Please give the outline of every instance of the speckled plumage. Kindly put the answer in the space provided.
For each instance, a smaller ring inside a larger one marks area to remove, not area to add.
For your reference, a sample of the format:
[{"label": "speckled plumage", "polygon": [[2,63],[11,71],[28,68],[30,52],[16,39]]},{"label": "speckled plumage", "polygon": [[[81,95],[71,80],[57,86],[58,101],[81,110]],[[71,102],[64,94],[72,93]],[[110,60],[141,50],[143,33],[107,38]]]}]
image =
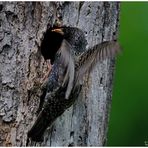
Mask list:
[{"label": "speckled plumage", "polygon": [[71,45],[74,50],[73,51],[76,56],[81,54],[82,52],[86,51],[87,39],[86,41],[85,36],[83,32],[83,31],[78,28],[74,27],[64,27],[62,28],[64,33],[64,37]]},{"label": "speckled plumage", "polygon": [[[114,41],[103,42],[103,43],[96,45],[88,50],[89,51],[85,51],[86,45],[85,39],[81,38],[83,39],[80,41],[80,37],[78,36],[74,38],[77,39],[73,41],[74,37],[71,41],[69,39],[70,45],[71,45],[69,50],[70,50],[77,51],[83,53],[76,61],[72,59],[74,63],[74,77],[72,85],[72,89],[70,90],[70,94],[69,94],[67,99],[66,97],[66,93],[69,86],[69,79],[66,80],[63,86],[63,82],[65,78],[65,72],[68,66],[62,63],[61,64],[61,59],[60,54],[56,53],[54,64],[48,79],[42,90],[41,100],[38,112],[39,112],[37,119],[34,124],[30,131],[28,133],[28,138],[32,139],[34,141],[42,141],[43,139],[43,135],[48,126],[51,126],[54,121],[68,108],[73,104],[78,97],[79,94],[81,90],[81,88],[83,84],[83,77],[84,77],[86,73],[91,71],[98,61],[104,60],[106,58],[112,57],[116,55],[120,48],[118,43]],[[75,50],[73,46],[81,46],[82,50]],[[82,32],[78,29],[77,31],[82,33],[77,33],[77,35],[84,36]],[[78,56],[73,52],[68,52],[73,56]],[[68,33],[71,35],[72,32]],[[68,38],[67,36],[67,40],[68,42]],[[85,43],[82,42],[84,41]]]}]

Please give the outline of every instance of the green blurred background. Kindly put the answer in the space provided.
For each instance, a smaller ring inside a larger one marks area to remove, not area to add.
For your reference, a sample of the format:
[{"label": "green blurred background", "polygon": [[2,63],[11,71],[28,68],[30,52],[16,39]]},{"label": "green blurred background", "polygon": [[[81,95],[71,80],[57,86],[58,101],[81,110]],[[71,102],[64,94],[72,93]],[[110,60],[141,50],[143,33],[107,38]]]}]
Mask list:
[{"label": "green blurred background", "polygon": [[124,50],[122,54],[118,57],[116,67],[115,79],[114,83],[113,98],[111,113],[109,125],[108,138],[108,146],[148,146],[148,116],[147,118],[148,112],[148,2],[121,2],[120,21],[120,32],[119,39],[122,46]]}]

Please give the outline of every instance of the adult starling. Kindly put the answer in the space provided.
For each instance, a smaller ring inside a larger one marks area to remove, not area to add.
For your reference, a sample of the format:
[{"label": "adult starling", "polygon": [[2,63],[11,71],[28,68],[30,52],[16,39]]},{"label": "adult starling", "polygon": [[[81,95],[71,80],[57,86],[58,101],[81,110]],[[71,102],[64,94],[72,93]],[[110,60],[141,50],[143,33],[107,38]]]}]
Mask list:
[{"label": "adult starling", "polygon": [[[83,53],[77,60],[74,60],[71,51],[71,47],[69,43],[68,46],[63,46],[62,50],[66,50],[68,56],[67,63],[69,59],[73,61],[74,70],[72,69],[74,76],[71,85],[69,85],[69,83],[70,79],[66,78],[65,80],[65,69],[67,70],[68,68],[67,64],[68,63],[64,64],[63,59],[65,56],[65,54],[56,54],[53,67],[49,76],[48,80],[44,86],[43,88],[43,92],[41,96],[42,101],[43,101],[40,105],[40,111],[36,121],[31,129],[28,133],[28,138],[32,139],[34,141],[38,142],[43,140],[43,135],[47,127],[51,127],[52,123],[62,114],[63,114],[65,110],[71,106],[75,101],[77,99],[82,87],[83,83],[83,78],[87,72],[90,72],[96,64],[96,63],[105,59],[106,58],[114,57],[119,50],[120,48],[118,43],[114,41],[107,41],[109,42],[104,42],[100,44],[96,45]],[[71,88],[69,92],[68,99],[66,94],[69,86],[71,87]],[[70,77],[71,73],[67,73]],[[66,43],[67,44],[64,39],[64,44]]]}]

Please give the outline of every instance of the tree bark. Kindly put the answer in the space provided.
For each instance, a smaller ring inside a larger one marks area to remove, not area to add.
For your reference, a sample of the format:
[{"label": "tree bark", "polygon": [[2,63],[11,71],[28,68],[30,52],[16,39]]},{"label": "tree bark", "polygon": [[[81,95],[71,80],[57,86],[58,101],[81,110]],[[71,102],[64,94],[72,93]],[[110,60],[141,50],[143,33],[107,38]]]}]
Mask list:
[{"label": "tree bark", "polygon": [[[103,41],[117,39],[119,18],[119,3],[115,2],[0,2],[0,146],[26,146],[27,133],[33,124],[36,118],[36,112],[39,104],[40,88],[44,74],[47,68],[41,55],[39,48],[45,31],[55,23],[56,18],[59,18],[62,24],[68,26],[73,26],[78,27],[84,31],[88,44],[88,48]],[[29,145],[56,146],[102,146],[106,143],[109,113],[111,103],[112,85],[115,60],[106,60],[96,66],[90,76],[85,78],[85,84],[77,102],[71,107],[60,117],[56,121],[50,131],[48,129],[45,134],[43,143],[32,143]]]}]

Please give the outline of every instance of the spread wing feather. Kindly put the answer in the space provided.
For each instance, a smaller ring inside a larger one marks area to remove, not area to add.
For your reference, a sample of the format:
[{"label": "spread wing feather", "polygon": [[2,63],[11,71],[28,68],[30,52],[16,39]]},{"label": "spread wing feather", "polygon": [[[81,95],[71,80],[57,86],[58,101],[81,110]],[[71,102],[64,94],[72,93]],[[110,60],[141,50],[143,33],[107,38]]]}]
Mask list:
[{"label": "spread wing feather", "polygon": [[83,77],[86,73],[87,72],[89,72],[90,73],[93,68],[96,64],[98,62],[104,60],[104,59],[113,57],[120,51],[120,47],[118,42],[114,41],[107,41],[105,42],[104,42],[100,44],[98,44],[89,49],[84,53],[80,56],[76,64],[76,73],[77,77],[76,80],[78,83]]}]

